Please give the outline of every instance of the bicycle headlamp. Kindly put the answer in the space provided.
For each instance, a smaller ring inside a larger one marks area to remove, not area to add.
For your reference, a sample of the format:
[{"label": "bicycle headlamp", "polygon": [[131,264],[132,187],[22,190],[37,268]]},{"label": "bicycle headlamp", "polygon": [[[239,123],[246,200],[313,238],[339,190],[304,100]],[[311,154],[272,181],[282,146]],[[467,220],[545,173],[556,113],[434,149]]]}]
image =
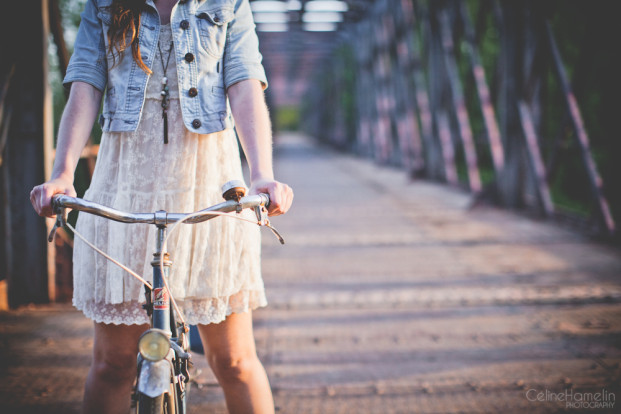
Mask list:
[{"label": "bicycle headlamp", "polygon": [[150,329],[143,334],[139,340],[138,346],[140,354],[147,360],[155,362],[165,358],[170,348],[169,335],[164,331],[157,329]]}]

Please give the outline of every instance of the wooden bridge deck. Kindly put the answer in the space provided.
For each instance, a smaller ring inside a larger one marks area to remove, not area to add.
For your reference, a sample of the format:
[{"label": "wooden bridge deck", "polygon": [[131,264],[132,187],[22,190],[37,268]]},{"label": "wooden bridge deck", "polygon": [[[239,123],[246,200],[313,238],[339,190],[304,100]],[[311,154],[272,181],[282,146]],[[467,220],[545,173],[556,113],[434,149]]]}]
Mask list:
[{"label": "wooden bridge deck", "polygon": [[[407,183],[402,172],[373,166],[369,161],[336,154],[314,146],[301,136],[282,136],[277,151],[277,171],[297,192],[292,212],[273,221],[288,241],[283,248],[266,232],[264,236],[264,272],[270,306],[255,313],[257,345],[270,377],[279,413],[489,413],[619,412],[613,397],[621,395],[621,257],[617,248],[598,244],[561,227],[491,207],[468,208],[471,196],[451,188],[426,182]],[[77,412],[89,360],[91,327],[89,322],[66,305],[21,310],[0,314],[0,405],[3,412]],[[191,412],[225,413],[222,393],[198,355],[201,388],[192,390]],[[584,405],[587,393],[602,393],[596,410]]]}]

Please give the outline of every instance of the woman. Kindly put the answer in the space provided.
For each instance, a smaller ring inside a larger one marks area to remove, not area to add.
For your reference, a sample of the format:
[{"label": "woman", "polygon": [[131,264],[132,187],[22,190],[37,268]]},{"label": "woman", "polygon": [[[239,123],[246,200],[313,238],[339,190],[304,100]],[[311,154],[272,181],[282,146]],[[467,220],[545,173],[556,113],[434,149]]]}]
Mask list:
[{"label": "woman", "polygon": [[[52,216],[50,197],[58,192],[74,196],[73,175],[105,92],[103,112],[99,120],[104,130],[95,172],[85,198],[126,211],[193,211],[218,202],[220,185],[229,180],[242,178],[238,147],[232,127],[235,118],[237,132],[250,167],[251,193],[265,192],[271,196],[270,215],[284,214],[292,203],[293,191],[273,178],[271,152],[271,131],[262,89],[267,86],[248,0],[87,0],[64,85],[71,87],[69,99],[60,123],[55,164],[50,181],[33,188],[30,201],[41,216]],[[170,276],[171,291],[178,300],[189,324],[198,324],[208,360],[225,394],[230,413],[270,413],[275,411],[267,376],[256,354],[250,311],[266,304],[260,272],[260,242],[258,229],[236,220],[221,219],[197,226],[183,226],[169,243],[175,265]],[[76,240],[74,255],[74,305],[95,322],[94,358],[85,384],[84,413],[127,413],[135,370],[138,336],[146,329],[140,285]],[[135,269],[150,274],[150,228],[123,225],[85,214],[79,216],[78,227],[89,239]]]}]

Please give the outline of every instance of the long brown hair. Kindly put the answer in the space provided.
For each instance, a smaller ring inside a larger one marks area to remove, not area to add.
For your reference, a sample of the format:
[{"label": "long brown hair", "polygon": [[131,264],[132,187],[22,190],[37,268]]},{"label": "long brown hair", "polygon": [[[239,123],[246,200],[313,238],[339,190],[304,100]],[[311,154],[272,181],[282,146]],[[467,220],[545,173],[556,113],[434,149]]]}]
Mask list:
[{"label": "long brown hair", "polygon": [[110,6],[106,7],[111,15],[111,20],[107,34],[109,46],[108,52],[113,56],[113,65],[115,65],[117,56],[121,59],[123,52],[128,48],[128,41],[131,45],[132,57],[141,69],[151,75],[151,71],[143,61],[141,56],[139,42],[139,31],[141,19],[141,11],[145,9],[146,0],[113,0]]}]

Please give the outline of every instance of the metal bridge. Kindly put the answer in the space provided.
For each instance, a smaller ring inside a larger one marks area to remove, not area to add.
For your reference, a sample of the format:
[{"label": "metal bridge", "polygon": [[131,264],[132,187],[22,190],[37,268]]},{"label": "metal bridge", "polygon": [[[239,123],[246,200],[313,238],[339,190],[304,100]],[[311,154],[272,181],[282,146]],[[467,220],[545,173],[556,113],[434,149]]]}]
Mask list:
[{"label": "metal bridge", "polygon": [[[494,0],[251,0],[270,87],[267,96],[277,128],[275,152],[277,174],[297,192],[292,213],[273,221],[289,239],[284,249],[264,241],[264,271],[270,307],[255,314],[258,348],[270,376],[277,406],[284,413],[537,412],[581,412],[548,396],[604,392],[620,395],[621,267],[615,218],[621,211],[617,160],[619,145],[599,123],[613,124],[618,85],[613,84],[597,98],[610,105],[594,116],[586,110],[594,99],[588,92],[596,77],[613,80],[614,65],[604,71],[597,51],[610,46],[610,61],[620,54],[609,31],[615,26],[611,3]],[[90,351],[91,324],[65,304],[71,296],[71,238],[67,233],[52,246],[45,244],[46,225],[30,208],[27,193],[50,173],[54,136],[48,68],[48,39],[55,44],[60,71],[68,57],[58,0],[23,1],[11,5],[37,23],[19,44],[8,41],[24,24],[5,12],[0,23],[0,198],[2,209],[0,263],[0,306],[10,310],[0,314],[0,397],[14,412],[78,412]],[[222,395],[203,362],[192,407],[197,412],[225,412]],[[573,8],[582,20],[580,46],[571,49],[560,40],[558,28],[569,24],[562,7]],[[77,176],[87,184],[97,156],[97,144],[90,144],[84,152]],[[283,131],[281,113],[295,113],[298,131]],[[617,407],[600,407],[593,412],[616,412]]]}]

